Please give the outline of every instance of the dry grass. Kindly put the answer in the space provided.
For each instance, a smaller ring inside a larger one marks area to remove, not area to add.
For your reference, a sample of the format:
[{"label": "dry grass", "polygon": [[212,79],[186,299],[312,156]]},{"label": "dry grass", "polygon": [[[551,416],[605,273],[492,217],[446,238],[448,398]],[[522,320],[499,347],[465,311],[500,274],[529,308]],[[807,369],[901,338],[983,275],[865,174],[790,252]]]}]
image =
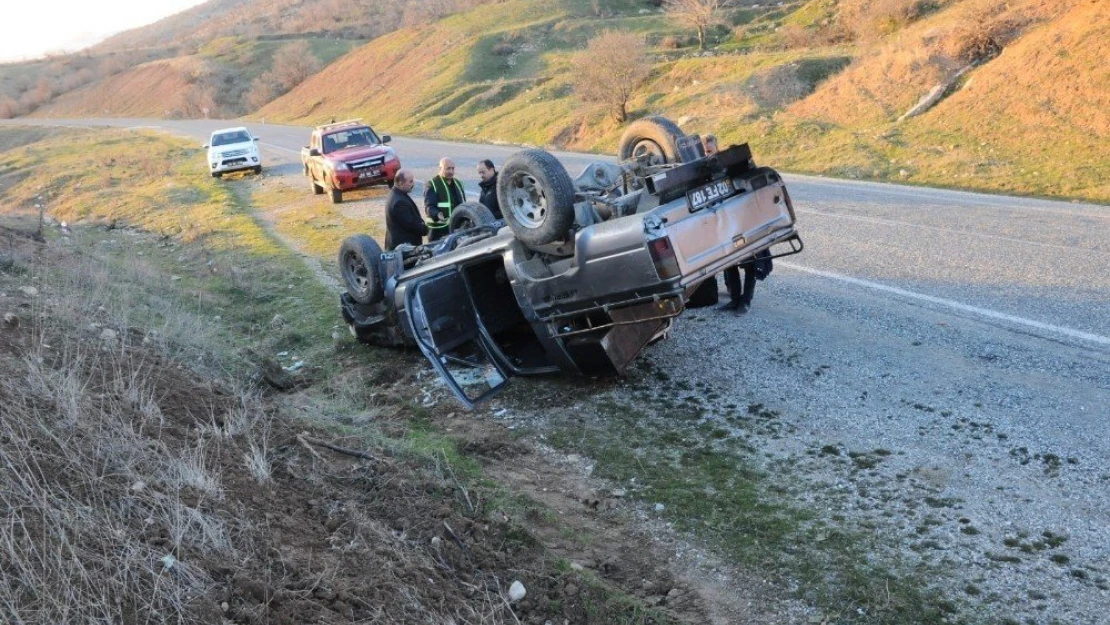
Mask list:
[{"label": "dry grass", "polygon": [[[165,366],[150,350],[142,349],[143,337],[118,325],[111,334],[89,326],[87,311],[78,307],[43,303],[73,301],[107,303],[103,282],[79,280],[107,269],[86,256],[77,266],[86,268],[75,277],[31,264],[24,273],[38,276],[32,312],[20,318],[21,343],[6,332],[0,395],[4,418],[0,421],[0,504],[7,512],[0,528],[0,565],[5,583],[0,584],[0,620],[12,623],[209,623],[213,617],[205,600],[214,582],[197,560],[234,557],[237,549],[222,512],[209,505],[222,499],[223,485],[211,459],[221,444],[253,449],[256,464],[265,465],[269,428],[266,416],[256,409],[237,408],[225,421],[241,423],[235,435],[218,442],[202,429],[182,427],[181,415],[166,417],[179,408],[167,390],[180,381],[166,378]],[[243,394],[240,406],[258,406],[250,394]]]},{"label": "dry grass", "polygon": [[182,116],[203,117],[203,107],[216,111],[216,94],[211,86],[197,79],[209,71],[205,62],[197,57],[182,57],[177,59],[159,60],[143,64],[100,81],[65,94],[36,110],[31,115],[38,117],[95,116],[118,117],[167,117]]}]

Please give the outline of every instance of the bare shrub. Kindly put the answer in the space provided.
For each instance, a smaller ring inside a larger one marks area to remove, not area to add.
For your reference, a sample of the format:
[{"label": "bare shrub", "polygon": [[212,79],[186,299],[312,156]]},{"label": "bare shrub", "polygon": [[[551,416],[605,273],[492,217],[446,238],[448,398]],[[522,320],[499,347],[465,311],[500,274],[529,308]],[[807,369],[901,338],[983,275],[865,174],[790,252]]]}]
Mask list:
[{"label": "bare shrub", "polygon": [[271,74],[267,73],[252,80],[251,86],[245,95],[245,102],[250,109],[260,109],[280,95],[281,91],[279,86]]},{"label": "bare shrub", "polygon": [[699,49],[705,50],[706,35],[707,29],[721,22],[721,11],[729,4],[729,0],[663,0],[662,5],[666,13],[681,24],[694,29],[697,34]]},{"label": "bare shrub", "polygon": [[627,118],[627,102],[650,73],[647,45],[642,35],[619,31],[606,31],[591,40],[584,52],[579,53],[578,71],[574,78],[574,88],[579,97],[586,102],[599,104],[607,108],[615,121],[624,122]]},{"label": "bare shrub", "polygon": [[659,47],[663,49],[672,50],[678,49],[682,45],[678,38],[672,35],[664,36],[661,41],[660,39]]},{"label": "bare shrub", "polygon": [[9,96],[0,96],[0,119],[8,119],[16,117],[22,114],[23,110],[21,105],[13,98]]},{"label": "bare shrub", "polygon": [[1003,16],[994,15],[989,11],[984,11],[963,22],[942,40],[941,49],[944,54],[962,64],[971,64],[984,62],[1000,54],[1005,45],[1025,26],[1024,22]]},{"label": "bare shrub", "polygon": [[320,70],[321,64],[306,41],[301,40],[284,45],[275,52],[271,70],[262,74],[254,80],[243,98],[250,109],[259,109],[280,96],[286,93]]},{"label": "bare shrub", "polygon": [[503,42],[497,42],[491,49],[492,54],[499,56],[507,56],[513,54],[515,51],[515,47],[511,43]]},{"label": "bare shrub", "polygon": [[781,28],[780,35],[788,48],[803,48],[811,46],[814,42],[813,31],[797,24],[790,24]]},{"label": "bare shrub", "polygon": [[800,99],[809,93],[810,87],[798,74],[797,67],[792,64],[775,66],[770,69],[756,73],[749,81],[748,88],[754,102],[762,108],[780,108],[789,103]]},{"label": "bare shrub", "polygon": [[319,71],[321,63],[313,53],[308,43],[302,40],[287,44],[278,49],[273,58],[272,73],[278,84],[287,91]]},{"label": "bare shrub", "polygon": [[930,0],[845,0],[840,3],[840,13],[838,19],[842,27],[857,39],[867,41],[896,32],[920,17],[936,4]]}]

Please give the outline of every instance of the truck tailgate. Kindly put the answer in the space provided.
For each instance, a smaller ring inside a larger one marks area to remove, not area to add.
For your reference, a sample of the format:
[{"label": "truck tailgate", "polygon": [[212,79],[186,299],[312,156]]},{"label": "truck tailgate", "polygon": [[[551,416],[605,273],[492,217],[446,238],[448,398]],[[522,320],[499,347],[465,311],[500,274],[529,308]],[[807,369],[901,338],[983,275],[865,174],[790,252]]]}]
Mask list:
[{"label": "truck tailgate", "polygon": [[692,201],[681,198],[659,208],[656,213],[665,219],[665,229],[675,251],[684,286],[749,257],[773,243],[787,238],[794,233],[794,219],[784,185],[777,174],[760,173],[768,179],[755,179],[754,190],[751,179],[739,178],[732,181],[737,194],[718,203],[691,212]]}]

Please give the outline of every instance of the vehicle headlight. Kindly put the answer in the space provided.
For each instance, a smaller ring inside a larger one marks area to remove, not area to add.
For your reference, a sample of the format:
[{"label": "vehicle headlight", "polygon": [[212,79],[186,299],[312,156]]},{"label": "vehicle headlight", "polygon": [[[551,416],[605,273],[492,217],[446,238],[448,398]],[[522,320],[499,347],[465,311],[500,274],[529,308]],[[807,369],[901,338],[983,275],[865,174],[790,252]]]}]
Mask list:
[{"label": "vehicle headlight", "polygon": [[387,163],[398,160],[396,153],[392,151],[387,151],[384,157],[384,161],[382,161]]},{"label": "vehicle headlight", "polygon": [[334,171],[339,172],[347,172],[351,170],[346,163],[336,162],[337,163],[332,163],[332,167]]}]

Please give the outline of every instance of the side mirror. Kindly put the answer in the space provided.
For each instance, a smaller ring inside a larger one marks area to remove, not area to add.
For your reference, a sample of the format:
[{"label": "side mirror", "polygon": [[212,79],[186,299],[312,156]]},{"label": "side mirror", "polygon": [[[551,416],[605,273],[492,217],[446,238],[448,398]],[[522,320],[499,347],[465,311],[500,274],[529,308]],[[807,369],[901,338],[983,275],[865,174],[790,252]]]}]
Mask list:
[{"label": "side mirror", "polygon": [[204,144],[203,143],[202,148],[206,149],[210,146],[208,144]]},{"label": "side mirror", "polygon": [[259,139],[258,137],[254,137],[253,140],[254,141],[256,142],[260,140]]},{"label": "side mirror", "polygon": [[320,156],[321,154],[319,150],[315,148],[311,148],[309,151],[309,155],[312,156]]},{"label": "side mirror", "polygon": [[390,143],[391,139],[392,139],[390,135],[383,135],[381,138],[383,144],[387,144]]}]

